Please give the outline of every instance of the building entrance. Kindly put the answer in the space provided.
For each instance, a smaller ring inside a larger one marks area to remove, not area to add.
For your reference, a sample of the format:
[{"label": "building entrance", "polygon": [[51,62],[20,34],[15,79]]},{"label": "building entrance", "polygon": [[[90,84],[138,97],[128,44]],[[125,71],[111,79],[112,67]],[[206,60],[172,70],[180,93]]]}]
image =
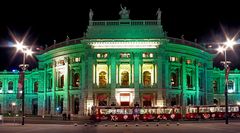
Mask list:
[{"label": "building entrance", "polygon": [[130,106],[130,93],[120,93],[120,105],[123,106]]},{"label": "building entrance", "polygon": [[116,100],[118,104],[118,105],[123,106],[132,106],[135,94],[134,93],[134,89],[130,88],[117,88],[115,94]]}]

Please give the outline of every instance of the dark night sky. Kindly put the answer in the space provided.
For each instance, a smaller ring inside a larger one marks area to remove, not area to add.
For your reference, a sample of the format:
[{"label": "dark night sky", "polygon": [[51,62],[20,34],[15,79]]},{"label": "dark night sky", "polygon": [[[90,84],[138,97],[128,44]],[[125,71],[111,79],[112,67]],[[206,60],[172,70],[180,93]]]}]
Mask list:
[{"label": "dark night sky", "polygon": [[[235,1],[220,2],[220,1],[208,3],[211,0],[198,2],[194,0],[190,2],[182,0],[180,1],[167,0],[167,2],[160,0],[144,0],[140,1],[134,0],[113,0],[109,1],[103,0],[90,0],[86,1],[80,0],[68,0],[64,2],[57,1],[53,2],[37,1],[25,1],[17,2],[12,0],[8,0],[8,2],[0,2],[0,65],[0,70],[8,69],[6,70],[18,69],[18,65],[22,62],[22,54],[16,54],[14,57],[15,50],[14,48],[4,47],[10,45],[13,41],[9,33],[11,31],[18,38],[23,37],[26,32],[29,31],[26,40],[26,45],[34,45],[35,47],[53,44],[53,40],[60,42],[65,40],[67,35],[72,39],[81,37],[86,30],[88,23],[88,13],[90,8],[92,8],[94,12],[93,20],[115,20],[119,19],[120,3],[127,6],[127,8],[131,10],[130,17],[131,19],[135,19],[144,20],[142,19],[152,20],[156,18],[156,10],[160,7],[162,11],[162,24],[164,29],[170,37],[180,38],[181,35],[184,35],[185,39],[192,41],[197,38],[198,42],[211,42],[222,41],[224,40],[223,31],[221,25],[230,36],[233,36],[240,28],[240,15],[239,4]],[[240,59],[238,56],[240,53],[240,45],[235,47],[235,54],[230,51],[228,53],[229,57],[232,62],[231,67],[240,69]],[[35,59],[28,58],[27,61],[30,65],[31,69],[37,66]],[[219,63],[224,57],[220,55],[215,60],[215,65],[220,67]]]}]

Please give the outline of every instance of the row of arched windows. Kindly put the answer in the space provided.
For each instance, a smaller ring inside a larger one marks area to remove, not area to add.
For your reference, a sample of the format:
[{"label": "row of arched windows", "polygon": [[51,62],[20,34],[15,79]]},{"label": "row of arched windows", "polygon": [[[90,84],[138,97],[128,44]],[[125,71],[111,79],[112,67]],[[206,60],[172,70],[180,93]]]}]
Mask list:
[{"label": "row of arched windows", "polygon": [[[99,73],[98,82],[99,87],[106,87],[108,79],[107,74],[105,71],[102,71]],[[121,86],[129,86],[129,72],[127,71],[123,71],[121,74]],[[151,73],[149,71],[145,71],[143,74],[143,85],[146,86],[150,86],[152,81],[151,80]],[[75,87],[79,87],[80,85],[80,77],[79,73],[73,73],[72,80],[72,86]],[[63,85],[64,81],[64,76],[62,76],[64,75],[60,76],[59,80],[58,84],[59,82],[59,87],[62,88],[64,84]]]},{"label": "row of arched windows", "polygon": [[[8,91],[13,91],[13,81],[9,81],[8,84]],[[38,81],[34,82],[34,92],[38,92],[38,82],[36,82]],[[1,80],[0,82],[0,90],[2,90],[3,86],[3,84]]]}]

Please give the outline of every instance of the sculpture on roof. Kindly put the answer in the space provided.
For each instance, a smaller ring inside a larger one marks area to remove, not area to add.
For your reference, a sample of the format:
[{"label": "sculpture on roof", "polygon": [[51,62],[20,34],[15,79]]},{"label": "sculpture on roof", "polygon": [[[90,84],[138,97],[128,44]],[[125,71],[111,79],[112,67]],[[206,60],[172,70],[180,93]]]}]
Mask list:
[{"label": "sculpture on roof", "polygon": [[93,13],[92,9],[90,9],[89,14],[89,20],[91,21],[93,17],[94,14]]},{"label": "sculpture on roof", "polygon": [[127,10],[127,9],[125,5],[123,9],[122,5],[120,5],[121,9],[121,12],[120,10],[119,14],[122,20],[123,19],[129,19],[130,10]]},{"label": "sculpture on roof", "polygon": [[156,13],[157,16],[157,20],[161,20],[161,13],[162,13],[159,7]]}]

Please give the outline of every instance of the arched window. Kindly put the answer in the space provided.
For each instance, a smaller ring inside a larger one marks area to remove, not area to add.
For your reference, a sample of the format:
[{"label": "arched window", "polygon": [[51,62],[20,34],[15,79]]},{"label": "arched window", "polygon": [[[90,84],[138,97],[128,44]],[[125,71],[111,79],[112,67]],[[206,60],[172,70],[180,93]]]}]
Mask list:
[{"label": "arched window", "polygon": [[48,74],[48,90],[51,90],[52,88],[52,78],[51,74]]},{"label": "arched window", "polygon": [[52,88],[52,76],[49,80],[49,90],[53,89]]},{"label": "arched window", "polygon": [[0,90],[2,90],[2,82],[0,80]]},{"label": "arched window", "polygon": [[213,92],[216,93],[217,93],[218,90],[217,85],[217,81],[215,79],[212,84],[213,88]]},{"label": "arched window", "polygon": [[178,86],[177,74],[172,72],[171,75],[171,86],[175,87]]},{"label": "arched window", "polygon": [[127,71],[123,71],[121,74],[121,85],[124,86],[129,86],[129,73]]},{"label": "arched window", "polygon": [[228,91],[229,93],[233,93],[235,91],[234,86],[234,82],[231,80],[229,80],[228,83]]},{"label": "arched window", "polygon": [[187,84],[188,88],[192,88],[192,82],[191,77],[188,73],[187,76]]},{"label": "arched window", "polygon": [[13,91],[13,82],[11,81],[9,82],[8,83],[8,89],[9,91]]},{"label": "arched window", "polygon": [[36,82],[38,81],[34,82],[34,92],[38,92],[38,82]]},{"label": "arched window", "polygon": [[107,73],[105,71],[101,71],[99,74],[99,86],[102,87],[106,86],[107,82]]},{"label": "arched window", "polygon": [[79,73],[75,73],[73,76],[73,87],[79,87],[80,85],[80,78]]},{"label": "arched window", "polygon": [[149,71],[145,71],[143,74],[143,82],[144,86],[150,86],[151,84],[151,73]]},{"label": "arched window", "polygon": [[78,114],[79,110],[79,98],[75,98],[74,101],[74,109],[73,113],[76,114]]},{"label": "arched window", "polygon": [[64,84],[64,75],[61,75],[59,79],[58,86],[59,84],[59,88],[63,88]]}]

